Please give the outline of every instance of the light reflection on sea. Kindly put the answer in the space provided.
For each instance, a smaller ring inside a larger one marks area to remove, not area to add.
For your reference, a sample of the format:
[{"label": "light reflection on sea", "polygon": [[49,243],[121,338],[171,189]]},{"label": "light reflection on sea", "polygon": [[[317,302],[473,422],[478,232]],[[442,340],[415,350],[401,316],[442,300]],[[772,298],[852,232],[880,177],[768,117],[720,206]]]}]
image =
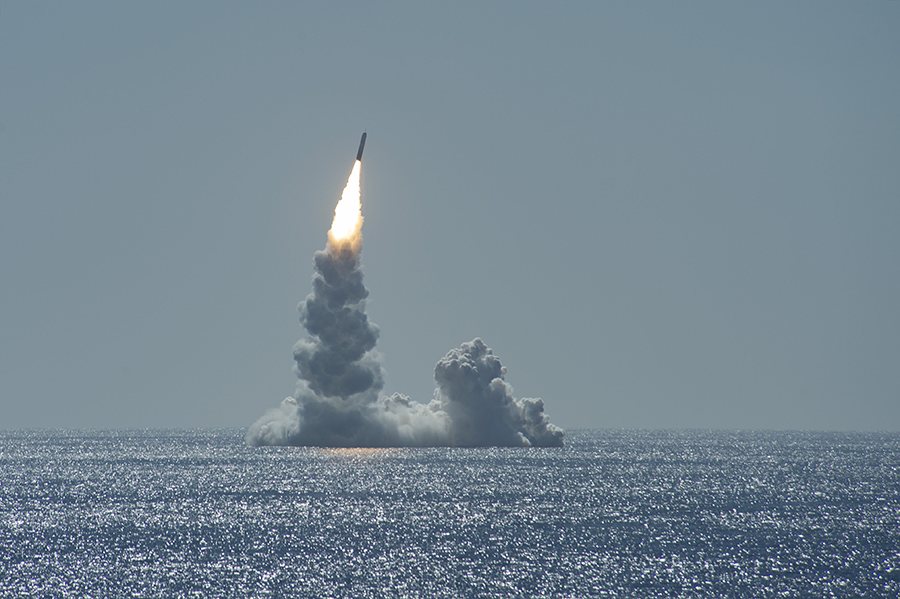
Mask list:
[{"label": "light reflection on sea", "polygon": [[251,448],[244,445],[242,430],[139,430],[131,431],[0,431],[0,597],[114,596],[191,597],[899,597],[900,588],[900,434],[719,431],[570,431],[563,449],[374,449]]}]

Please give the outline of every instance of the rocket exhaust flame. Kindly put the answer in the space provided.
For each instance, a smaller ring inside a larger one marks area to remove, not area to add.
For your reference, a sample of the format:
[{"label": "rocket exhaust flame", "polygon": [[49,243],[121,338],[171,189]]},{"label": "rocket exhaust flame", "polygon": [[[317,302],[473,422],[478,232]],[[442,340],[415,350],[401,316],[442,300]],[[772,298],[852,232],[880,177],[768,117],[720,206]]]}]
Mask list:
[{"label": "rocket exhaust flame", "polygon": [[368,320],[364,307],[368,292],[364,285],[359,258],[362,249],[360,190],[361,159],[366,137],[364,132],[350,177],[336,208],[325,251],[316,251],[314,258],[313,292],[299,305],[300,319],[310,336],[294,345],[295,372],[299,378],[294,396],[286,398],[277,409],[270,410],[247,430],[246,441],[252,445],[290,445],[331,447],[472,446],[562,446],[564,432],[549,421],[540,399],[516,399],[505,379],[506,370],[480,338],[451,351],[437,363],[434,374],[438,387],[430,404],[420,404],[403,395],[379,396],[383,383],[383,370],[375,347],[380,329]]},{"label": "rocket exhaust flame", "polygon": [[354,238],[359,236],[363,222],[360,199],[361,192],[360,181],[361,161],[356,159],[341,198],[336,207],[332,226],[328,233],[328,242],[336,247],[348,241],[352,242]]}]

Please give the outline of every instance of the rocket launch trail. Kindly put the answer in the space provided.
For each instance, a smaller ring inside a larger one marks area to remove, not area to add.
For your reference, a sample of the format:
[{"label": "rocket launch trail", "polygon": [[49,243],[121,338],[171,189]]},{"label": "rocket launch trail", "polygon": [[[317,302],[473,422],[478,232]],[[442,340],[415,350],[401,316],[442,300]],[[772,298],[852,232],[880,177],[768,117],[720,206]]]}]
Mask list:
[{"label": "rocket launch trail", "polygon": [[349,243],[355,253],[361,249],[361,231],[363,220],[360,201],[360,180],[361,160],[367,135],[365,131],[361,138],[356,159],[341,198],[335,209],[335,217],[328,235],[329,242],[334,249]]},{"label": "rocket launch trail", "polygon": [[380,329],[367,318],[366,303],[369,293],[363,282],[361,266],[362,228],[360,170],[367,133],[361,135],[357,156],[335,212],[325,249],[314,253],[313,291],[298,305],[301,323],[309,334],[294,345],[295,372],[298,378],[294,394],[284,399],[279,407],[266,412],[247,432],[246,439],[250,445],[288,445],[334,447],[410,447],[451,446],[562,447],[564,431],[550,422],[540,398],[514,398],[511,386],[505,382],[506,368],[479,337],[450,351],[435,365],[434,376],[437,387],[429,403],[420,403],[400,393],[382,396],[385,374],[376,345]]}]

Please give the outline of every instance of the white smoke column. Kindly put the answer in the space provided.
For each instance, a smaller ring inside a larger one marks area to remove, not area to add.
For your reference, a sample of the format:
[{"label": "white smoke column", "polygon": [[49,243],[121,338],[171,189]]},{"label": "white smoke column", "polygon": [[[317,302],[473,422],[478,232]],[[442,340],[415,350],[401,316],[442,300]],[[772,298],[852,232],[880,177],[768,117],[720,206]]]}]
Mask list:
[{"label": "white smoke column", "polygon": [[246,439],[250,445],[285,445],[343,447],[446,446],[562,446],[563,431],[548,422],[541,399],[515,399],[504,379],[506,370],[479,338],[450,352],[434,368],[438,385],[433,402],[420,404],[400,394],[380,398],[384,375],[375,347],[380,329],[369,321],[364,308],[368,294],[360,267],[362,215],[360,201],[360,160],[356,161],[337,207],[325,250],[314,253],[313,292],[299,305],[300,319],[310,336],[294,345],[295,371],[299,379],[294,396],[286,398],[279,407],[268,412],[249,428]]},{"label": "white smoke column", "polygon": [[251,427],[246,439],[252,444],[343,446],[385,446],[383,431],[372,427],[373,420],[371,412],[377,405],[378,393],[383,386],[383,371],[374,349],[379,332],[377,326],[369,322],[364,308],[368,292],[364,285],[359,259],[362,245],[359,177],[362,164],[357,159],[337,207],[325,250],[316,252],[314,258],[313,292],[299,305],[300,319],[310,336],[294,346],[295,371],[299,379],[295,395],[286,399],[278,409],[268,413]]}]

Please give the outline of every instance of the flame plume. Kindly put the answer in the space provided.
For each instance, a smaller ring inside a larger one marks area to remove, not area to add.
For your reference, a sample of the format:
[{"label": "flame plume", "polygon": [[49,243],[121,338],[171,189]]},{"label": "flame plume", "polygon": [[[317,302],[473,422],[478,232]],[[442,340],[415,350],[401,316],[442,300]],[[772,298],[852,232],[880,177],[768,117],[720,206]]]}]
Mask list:
[{"label": "flame plume", "polygon": [[363,223],[363,218],[361,214],[360,191],[360,180],[361,160],[356,160],[341,197],[335,209],[335,215],[331,228],[328,233],[328,239],[329,247],[336,250],[342,249],[348,245],[355,255],[361,247],[361,230]]}]

